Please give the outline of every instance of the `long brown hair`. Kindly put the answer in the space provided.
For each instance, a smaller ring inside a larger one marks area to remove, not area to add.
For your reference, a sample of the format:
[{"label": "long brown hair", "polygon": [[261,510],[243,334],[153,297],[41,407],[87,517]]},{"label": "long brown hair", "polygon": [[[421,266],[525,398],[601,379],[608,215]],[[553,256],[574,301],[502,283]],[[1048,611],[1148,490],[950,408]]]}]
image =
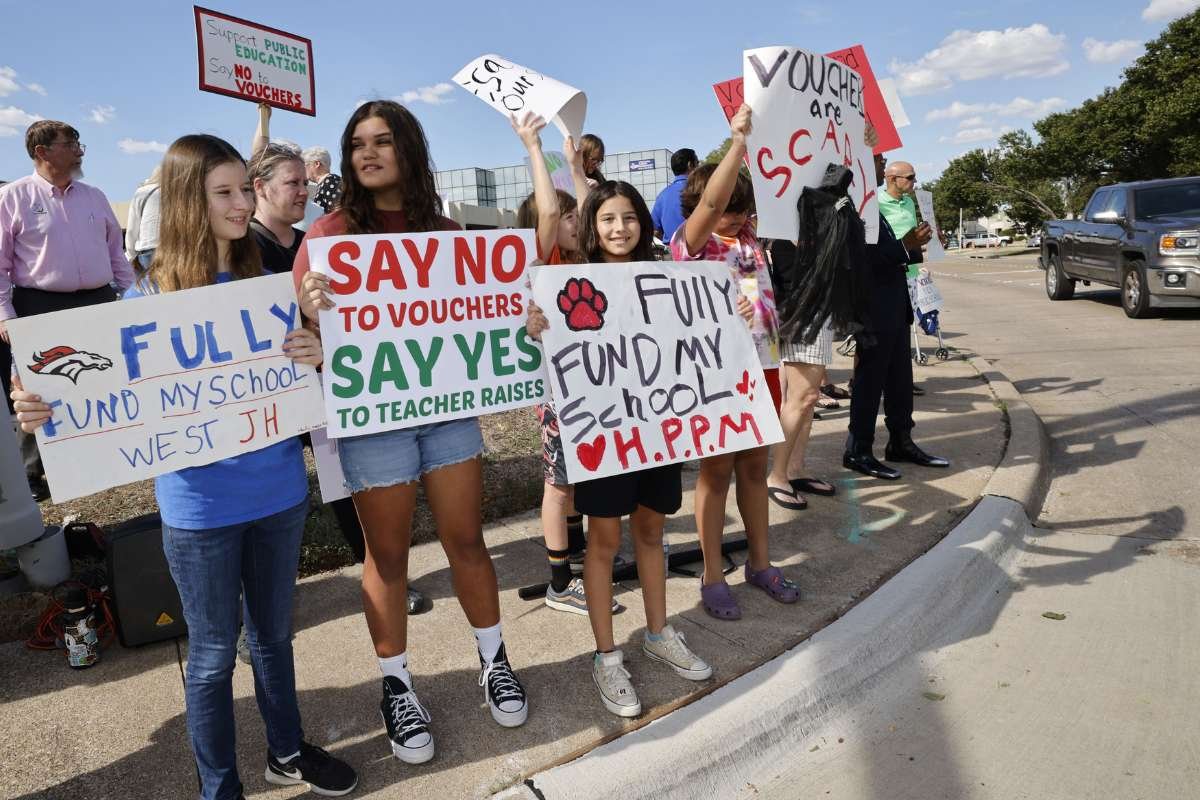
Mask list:
[{"label": "long brown hair", "polygon": [[653,222],[645,201],[635,187],[625,181],[607,181],[590,191],[582,207],[578,238],[581,251],[589,263],[604,263],[604,252],[601,246],[596,219],[601,206],[606,201],[618,196],[627,198],[632,205],[640,225],[639,241],[630,255],[630,261],[647,261],[654,260],[653,245]]},{"label": "long brown hair", "polygon": [[[228,163],[245,164],[237,150],[220,138],[205,134],[180,136],[168,149],[162,163],[159,243],[148,271],[148,277],[159,291],[167,292],[209,285],[216,282],[218,249],[209,218],[205,179],[215,167]],[[263,274],[259,249],[248,229],[245,237],[230,242],[229,261],[233,279],[256,277]]]},{"label": "long brown hair", "polygon": [[606,180],[600,170],[600,164],[604,163],[605,147],[603,141],[596,135],[590,133],[581,135],[579,143],[579,151],[584,160],[593,159],[600,162],[586,177],[593,179],[602,184]]},{"label": "long brown hair", "polygon": [[401,206],[411,232],[439,231],[443,205],[436,189],[428,142],[419,121],[402,105],[393,101],[378,100],[365,103],[357,108],[348,121],[341,138],[342,193],[340,203],[348,234],[376,233],[379,225],[372,193],[359,182],[352,163],[352,141],[355,129],[363,120],[373,117],[383,120],[392,133],[394,150],[400,174],[399,185],[402,197]]}]

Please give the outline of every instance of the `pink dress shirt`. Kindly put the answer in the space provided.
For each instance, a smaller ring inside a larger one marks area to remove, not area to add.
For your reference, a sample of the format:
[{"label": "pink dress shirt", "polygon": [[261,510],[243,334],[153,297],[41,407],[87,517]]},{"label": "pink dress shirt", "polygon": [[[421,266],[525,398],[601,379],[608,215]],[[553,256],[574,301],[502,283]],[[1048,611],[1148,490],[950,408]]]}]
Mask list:
[{"label": "pink dress shirt", "polygon": [[122,291],[133,282],[134,273],[124,254],[122,231],[104,194],[98,189],[78,181],[72,182],[63,192],[38,174],[34,174],[0,187],[0,321],[16,317],[12,302],[13,286],[57,292],[73,292],[98,288],[112,282]]}]

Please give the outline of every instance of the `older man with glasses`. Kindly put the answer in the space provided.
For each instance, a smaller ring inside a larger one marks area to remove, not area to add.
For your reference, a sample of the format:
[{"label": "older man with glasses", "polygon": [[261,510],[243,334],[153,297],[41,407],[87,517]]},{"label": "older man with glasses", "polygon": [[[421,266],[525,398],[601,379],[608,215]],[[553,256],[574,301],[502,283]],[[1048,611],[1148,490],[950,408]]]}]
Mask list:
[{"label": "older man with glasses", "polygon": [[[34,173],[0,187],[0,371],[6,397],[9,393],[12,355],[6,320],[111,301],[134,281],[134,272],[125,255],[122,230],[103,192],[80,181],[85,148],[75,128],[63,122],[43,120],[34,123],[26,130],[26,149],[34,164]],[[42,477],[43,471],[33,435],[20,433],[21,448],[32,490],[39,499],[48,494]]]}]

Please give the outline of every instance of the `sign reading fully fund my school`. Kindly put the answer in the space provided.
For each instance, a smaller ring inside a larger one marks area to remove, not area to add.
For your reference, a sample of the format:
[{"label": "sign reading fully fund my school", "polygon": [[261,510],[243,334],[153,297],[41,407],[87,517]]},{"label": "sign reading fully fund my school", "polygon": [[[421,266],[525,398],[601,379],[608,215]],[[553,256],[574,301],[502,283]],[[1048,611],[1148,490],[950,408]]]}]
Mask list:
[{"label": "sign reading fully fund my school", "polygon": [[534,298],[547,315],[549,326],[542,334],[550,383],[559,419],[568,478],[575,482],[777,443],[784,438],[751,333],[735,307],[738,288],[724,262],[639,262],[539,268],[533,282]]},{"label": "sign reading fully fund my school", "polygon": [[540,347],[526,335],[526,266],[536,256],[532,230],[501,230],[321,237],[306,242],[312,270],[328,275],[336,307],[319,312],[325,358],[324,391],[330,437],[354,436],[518,408],[543,401],[548,396]]},{"label": "sign reading fully fund my school", "polygon": [[282,351],[284,336],[302,322],[290,275],[276,275],[8,320],[14,358],[24,388],[40,395],[52,408],[52,419],[37,431],[37,441],[55,503],[131,482],[261,449],[325,424],[316,369],[290,360]]},{"label": "sign reading fully fund my school", "polygon": [[315,86],[312,45],[309,39],[218,12],[194,6],[199,62],[199,86],[201,90],[227,95],[255,102],[264,102],[274,107],[315,116]]}]

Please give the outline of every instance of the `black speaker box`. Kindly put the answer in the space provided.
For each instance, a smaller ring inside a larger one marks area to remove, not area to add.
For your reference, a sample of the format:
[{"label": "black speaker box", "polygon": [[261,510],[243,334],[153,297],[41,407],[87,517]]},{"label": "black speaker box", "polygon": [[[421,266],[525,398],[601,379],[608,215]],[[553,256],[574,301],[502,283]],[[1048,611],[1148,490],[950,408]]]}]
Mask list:
[{"label": "black speaker box", "polygon": [[162,523],[159,514],[147,514],[127,522],[107,532],[107,565],[113,609],[118,635],[123,646],[130,647],[187,635],[178,591],[169,571],[162,545]]}]

